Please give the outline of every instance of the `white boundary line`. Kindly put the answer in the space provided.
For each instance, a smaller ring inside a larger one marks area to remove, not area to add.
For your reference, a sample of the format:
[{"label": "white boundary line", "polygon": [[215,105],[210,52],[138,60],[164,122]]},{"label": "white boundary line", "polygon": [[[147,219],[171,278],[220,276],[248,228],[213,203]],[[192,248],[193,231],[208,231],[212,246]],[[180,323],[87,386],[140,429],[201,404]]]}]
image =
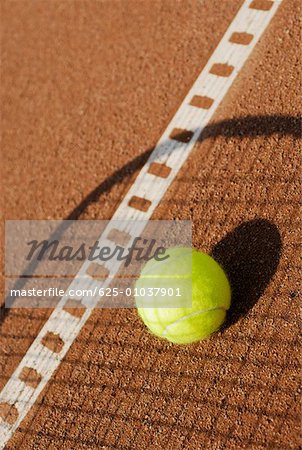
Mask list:
[{"label": "white boundary line", "polygon": [[[268,10],[257,9],[258,0],[245,0],[213,54],[193,85],[174,117],[167,127],[153,152],[113,216],[112,220],[130,221],[138,221],[137,225],[132,222],[132,228],[121,230],[139,237],[144,222],[149,219],[191,151],[199,135],[209,121],[277,10],[282,0],[264,0]],[[91,299],[80,299],[87,308],[81,318],[76,317],[63,309],[68,297],[63,297],[45,324],[0,394],[0,449],[3,449],[31,408],[57,368],[89,317],[95,305],[91,304]],[[85,287],[78,277],[86,273],[89,263],[85,262],[70,287],[92,288],[101,284],[86,275]],[[61,347],[56,353],[41,343],[47,333],[60,337]],[[186,142],[181,142],[170,137],[175,128],[189,131]],[[39,379],[34,388],[23,375],[30,370]],[[114,222],[110,222],[102,237],[102,243],[110,228]],[[116,273],[118,267],[107,267],[110,274]],[[195,95],[195,104],[199,102],[199,107],[189,104]],[[102,283],[103,287],[110,283],[110,277]],[[6,409],[10,411],[6,415],[2,412]]]}]

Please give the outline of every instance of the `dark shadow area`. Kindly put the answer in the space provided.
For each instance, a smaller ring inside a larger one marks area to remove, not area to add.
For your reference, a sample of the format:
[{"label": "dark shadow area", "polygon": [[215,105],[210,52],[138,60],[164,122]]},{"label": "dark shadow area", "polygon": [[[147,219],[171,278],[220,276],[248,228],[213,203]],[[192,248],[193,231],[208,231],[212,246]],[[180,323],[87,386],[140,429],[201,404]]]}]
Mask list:
[{"label": "dark shadow area", "polygon": [[200,136],[199,140],[202,141],[210,137],[222,136],[229,137],[246,137],[269,136],[275,134],[282,136],[292,135],[293,137],[298,139],[301,138],[302,130],[302,118],[299,116],[264,115],[262,116],[249,116],[226,120],[211,124],[204,129]]},{"label": "dark shadow area", "polygon": [[[270,116],[253,116],[241,117],[222,121],[210,124],[203,129],[198,141],[203,141],[211,137],[216,137],[220,136],[241,138],[246,137],[269,136],[275,134],[282,136],[290,135],[295,138],[301,138],[301,117],[293,116],[287,116],[274,115]],[[76,207],[72,210],[64,220],[78,220],[91,203],[100,202],[101,196],[108,191],[115,185],[122,182],[143,167],[154,149],[152,148],[147,150],[135,158],[113,173],[102,182]],[[2,306],[0,309],[0,325],[6,316],[9,309]],[[21,280],[13,287],[20,290],[24,286],[25,280]],[[183,133],[172,137],[176,140],[183,141]],[[67,228],[64,225],[62,232]],[[32,267],[33,274],[35,267]],[[61,229],[56,232],[60,233]]]},{"label": "dark shadow area", "polygon": [[[221,121],[216,123],[210,124],[206,126],[200,136],[199,141],[203,141],[211,137],[223,136],[228,137],[246,137],[267,136],[278,134],[283,136],[290,135],[296,138],[301,138],[302,127],[301,122],[301,117],[284,116],[274,115],[272,116],[250,116]],[[120,169],[116,171],[98,186],[64,219],[67,220],[77,220],[84,211],[91,203],[98,202],[101,195],[110,190],[116,184],[121,182],[126,178],[131,176],[134,172],[143,167],[149,157],[155,148],[151,148],[135,158],[125,165]],[[178,141],[183,141],[183,132],[173,137]]]},{"label": "dark shadow area", "polygon": [[110,176],[107,178],[98,186],[76,207],[70,213],[64,220],[78,220],[83,213],[90,204],[98,202],[102,194],[109,191],[115,185],[122,182],[127,178],[131,176],[138,170],[142,168],[153,151],[155,149],[153,148],[147,150],[126,164],[120,169],[116,171]]},{"label": "dark shadow area", "polygon": [[[205,127],[200,136],[199,141],[203,141],[211,137],[223,136],[228,137],[246,137],[269,136],[274,134],[278,134],[283,136],[290,135],[296,138],[301,138],[302,128],[301,121],[301,117],[284,116],[274,115],[272,116],[249,116],[226,120],[211,124]],[[109,190],[117,183],[121,182],[143,166],[155,148],[151,148],[135,158],[114,173],[105,180],[84,199],[64,220],[77,220],[79,217],[90,204],[98,201],[101,195]],[[174,137],[182,141],[182,132]]]},{"label": "dark shadow area", "polygon": [[216,261],[223,267],[228,276],[232,290],[232,301],[231,305],[224,328],[228,327],[234,323],[242,316],[246,315],[259,299],[268,285],[278,266],[282,248],[282,243],[280,234],[277,227],[272,223],[264,219],[255,219],[242,224],[220,241],[213,249],[211,254]]}]

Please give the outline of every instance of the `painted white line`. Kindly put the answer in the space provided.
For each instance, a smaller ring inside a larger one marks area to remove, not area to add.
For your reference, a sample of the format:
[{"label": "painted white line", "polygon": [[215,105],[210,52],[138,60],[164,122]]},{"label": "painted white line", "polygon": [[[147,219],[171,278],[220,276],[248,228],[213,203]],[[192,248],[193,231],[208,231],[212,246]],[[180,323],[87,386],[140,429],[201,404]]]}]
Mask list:
[{"label": "painted white line", "polygon": [[[235,17],[215,51],[194,84],[162,136],[153,152],[113,216],[112,220],[122,220],[125,224],[122,231],[138,237],[143,230],[143,221],[149,220],[160,201],[193,148],[200,133],[210,120],[219,104],[225,95],[275,13],[282,0],[261,0],[246,0]],[[62,298],[0,394],[0,448],[3,449],[31,408],[66,354],[71,345],[88,319],[95,305],[90,298],[81,298],[82,304],[88,307],[81,317],[76,317],[63,309],[68,297]],[[34,369],[39,376],[37,387],[32,387],[22,375],[24,368]],[[81,276],[87,273],[89,262],[85,262],[76,277],[70,285],[74,288],[79,287],[84,288]],[[110,277],[101,283],[88,276],[85,280],[86,289],[110,284]],[[58,340],[58,347],[51,347],[55,343],[45,344],[45,336],[52,336],[53,341]],[[102,242],[115,225],[110,222],[102,235]],[[108,263],[106,268],[110,275],[116,273],[118,267]],[[265,4],[265,9],[257,9],[261,4]],[[133,221],[131,228],[125,221]]]}]

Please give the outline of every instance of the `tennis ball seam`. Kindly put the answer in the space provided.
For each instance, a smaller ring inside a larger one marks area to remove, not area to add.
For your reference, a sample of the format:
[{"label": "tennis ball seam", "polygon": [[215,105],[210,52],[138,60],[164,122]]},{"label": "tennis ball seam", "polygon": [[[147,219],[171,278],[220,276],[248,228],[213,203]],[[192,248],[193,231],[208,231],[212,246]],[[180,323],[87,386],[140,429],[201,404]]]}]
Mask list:
[{"label": "tennis ball seam", "polygon": [[209,308],[202,310],[194,312],[178,319],[174,322],[171,323],[166,326],[162,333],[163,338],[168,332],[169,330],[169,327],[171,327],[181,322],[197,315],[212,311],[220,310],[227,311],[226,308],[222,307],[217,307],[213,308]]}]

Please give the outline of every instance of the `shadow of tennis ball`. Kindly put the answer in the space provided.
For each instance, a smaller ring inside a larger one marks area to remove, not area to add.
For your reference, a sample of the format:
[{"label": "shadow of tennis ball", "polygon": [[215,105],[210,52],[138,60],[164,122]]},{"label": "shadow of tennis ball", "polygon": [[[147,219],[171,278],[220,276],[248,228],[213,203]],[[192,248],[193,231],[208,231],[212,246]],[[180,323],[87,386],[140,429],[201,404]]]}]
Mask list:
[{"label": "shadow of tennis ball", "polygon": [[250,309],[254,306],[268,285],[278,266],[280,258],[282,246],[281,236],[276,225],[265,219],[255,219],[242,224],[224,237],[213,249],[211,254],[217,262],[221,264],[228,276],[232,289],[232,303],[224,327],[228,327],[234,323],[242,316],[246,315]]}]

